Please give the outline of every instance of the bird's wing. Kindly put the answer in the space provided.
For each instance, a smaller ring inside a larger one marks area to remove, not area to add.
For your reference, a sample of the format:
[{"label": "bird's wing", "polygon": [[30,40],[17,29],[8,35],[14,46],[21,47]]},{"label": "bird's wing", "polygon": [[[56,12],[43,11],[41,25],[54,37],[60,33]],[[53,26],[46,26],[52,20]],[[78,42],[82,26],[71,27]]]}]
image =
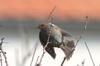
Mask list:
[{"label": "bird's wing", "polygon": [[63,36],[71,37],[71,36],[68,31],[67,31],[63,29],[61,29],[61,32]]},{"label": "bird's wing", "polygon": [[64,44],[70,48],[74,48],[75,46],[74,40],[64,40]]},{"label": "bird's wing", "polygon": [[64,45],[61,45],[60,48],[62,49],[66,56],[67,61],[68,60],[72,57],[74,50],[75,47],[74,42],[73,40],[65,40],[64,43]]},{"label": "bird's wing", "polygon": [[61,45],[60,47],[64,53],[66,57],[67,61],[68,60],[72,57],[73,53],[74,50],[70,48],[67,46]]},{"label": "bird's wing", "polygon": [[50,54],[53,59],[55,59],[56,55],[56,54],[53,47],[46,47],[46,49],[45,50]]}]

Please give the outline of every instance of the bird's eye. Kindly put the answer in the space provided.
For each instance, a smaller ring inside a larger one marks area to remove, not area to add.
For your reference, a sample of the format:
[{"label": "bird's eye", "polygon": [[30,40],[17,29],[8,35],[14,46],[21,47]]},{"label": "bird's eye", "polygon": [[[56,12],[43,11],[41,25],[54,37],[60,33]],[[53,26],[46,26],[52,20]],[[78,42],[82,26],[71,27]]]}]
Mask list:
[{"label": "bird's eye", "polygon": [[44,26],[44,24],[40,25],[43,26]]}]

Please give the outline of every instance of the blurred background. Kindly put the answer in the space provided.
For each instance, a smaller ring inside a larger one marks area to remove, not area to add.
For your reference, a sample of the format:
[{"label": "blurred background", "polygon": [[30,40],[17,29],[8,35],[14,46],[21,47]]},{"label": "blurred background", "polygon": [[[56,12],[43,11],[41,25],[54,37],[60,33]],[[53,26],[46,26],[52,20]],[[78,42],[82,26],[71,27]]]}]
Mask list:
[{"label": "blurred background", "polygon": [[[6,52],[8,64],[10,66],[29,66],[31,62],[32,56],[33,53],[36,46],[36,44],[38,44],[34,59],[32,65],[34,65],[38,56],[41,57],[43,50],[43,48],[39,40],[39,32],[40,30],[36,28],[39,24],[44,23],[49,23],[47,22],[46,21],[51,11],[55,6],[56,8],[52,15],[50,16],[54,19],[53,22],[55,24],[61,28],[67,30],[73,36],[65,39],[73,40],[76,42],[75,36],[76,37],[80,37],[83,27],[84,29],[85,21],[85,16],[88,16],[89,18],[87,28],[84,34],[84,35],[78,44],[72,57],[69,61],[66,60],[65,64],[64,62],[64,66],[81,66],[83,61],[85,62],[84,66],[92,66],[92,63],[89,54],[85,45],[85,41],[86,42],[89,48],[93,58],[95,65],[95,66],[99,66],[100,62],[99,56],[100,56],[100,15],[100,9],[99,5],[100,1],[98,0],[58,0],[60,1],[54,0],[9,0],[3,1],[4,0],[0,1],[0,26],[1,24],[0,31],[0,36],[1,38],[4,37],[4,42],[8,42],[3,44],[3,50]],[[49,54],[46,53],[41,64],[43,66],[60,66],[64,56],[65,56],[61,49],[55,48],[56,52],[56,56],[57,55],[55,60],[51,58]],[[5,63],[3,59],[3,62],[4,66],[5,66]]]}]

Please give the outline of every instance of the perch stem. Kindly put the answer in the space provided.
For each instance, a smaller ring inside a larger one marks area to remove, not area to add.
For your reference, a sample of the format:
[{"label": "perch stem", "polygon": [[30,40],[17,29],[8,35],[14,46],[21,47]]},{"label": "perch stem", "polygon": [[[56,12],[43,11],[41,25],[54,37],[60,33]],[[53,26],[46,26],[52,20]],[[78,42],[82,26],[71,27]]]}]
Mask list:
[{"label": "perch stem", "polygon": [[85,41],[85,45],[87,49],[91,59],[93,66],[95,66],[95,64],[93,60],[91,52],[90,53],[89,47],[88,47],[86,42]]},{"label": "perch stem", "polygon": [[[67,55],[67,57],[74,51],[79,42],[82,38],[84,33],[87,28],[88,18],[88,16],[86,16],[85,24],[84,29],[83,29],[79,38],[80,39],[77,39],[74,49]],[[61,66],[63,66],[64,63],[66,58],[64,56],[63,62],[62,60]]]},{"label": "perch stem", "polygon": [[30,66],[32,66],[32,65],[34,58],[36,51],[38,44],[37,42],[35,48],[35,49],[33,53],[33,55],[31,61]]}]

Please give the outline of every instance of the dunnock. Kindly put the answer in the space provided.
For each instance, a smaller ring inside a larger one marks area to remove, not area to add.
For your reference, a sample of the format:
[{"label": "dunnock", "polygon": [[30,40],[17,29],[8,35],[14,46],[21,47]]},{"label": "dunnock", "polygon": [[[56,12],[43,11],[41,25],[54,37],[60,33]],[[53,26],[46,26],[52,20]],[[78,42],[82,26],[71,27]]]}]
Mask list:
[{"label": "dunnock", "polygon": [[[64,47],[64,45],[61,45],[65,43],[63,41],[64,41],[64,36],[68,37],[69,36],[70,37],[69,33],[67,31],[63,30],[57,26],[51,23],[48,23],[48,24],[40,24],[38,27],[40,29],[39,38],[42,45],[43,45],[43,48],[47,44],[47,41],[49,36],[49,43],[45,49],[52,56],[52,58],[54,58],[55,59],[56,56],[56,53],[55,53],[54,47],[57,47],[65,50],[65,48],[63,48]],[[50,38],[49,35],[50,35]],[[66,44],[65,45],[66,45]],[[66,46],[65,46],[66,47]]]}]

